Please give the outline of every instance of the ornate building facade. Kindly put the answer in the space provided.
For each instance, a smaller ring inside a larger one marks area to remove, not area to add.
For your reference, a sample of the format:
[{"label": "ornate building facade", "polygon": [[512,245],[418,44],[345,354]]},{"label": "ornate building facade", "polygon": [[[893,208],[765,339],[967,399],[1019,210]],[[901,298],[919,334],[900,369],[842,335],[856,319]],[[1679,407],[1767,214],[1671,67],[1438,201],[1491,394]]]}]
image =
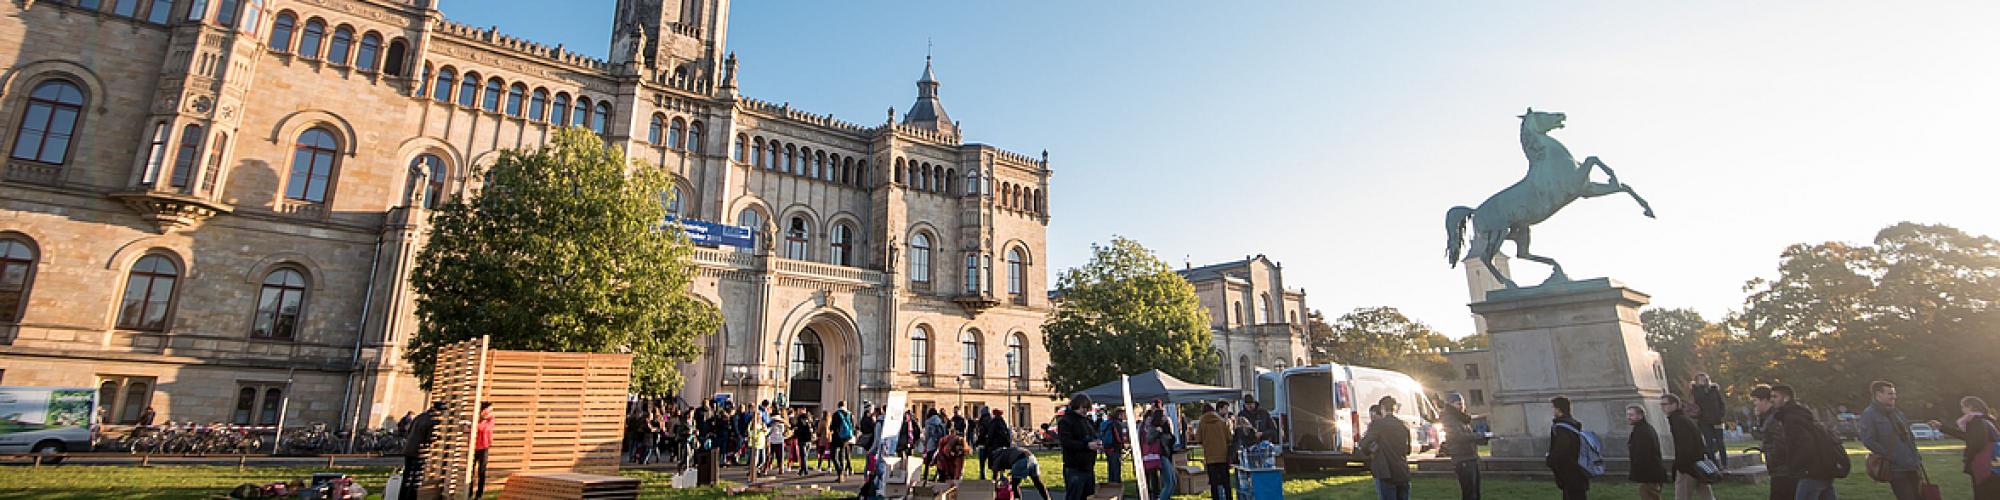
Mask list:
[{"label": "ornate building facade", "polygon": [[1184,269],[1178,273],[1193,285],[1201,304],[1209,313],[1214,344],[1221,355],[1223,366],[1215,383],[1248,391],[1254,391],[1255,376],[1261,370],[1277,370],[1306,364],[1312,357],[1307,350],[1305,291],[1285,287],[1281,265],[1260,254],[1240,260]]},{"label": "ornate building facade", "polygon": [[676,179],[670,211],[685,219],[755,228],[757,244],[697,248],[694,293],[720,307],[725,327],[704,339],[705,354],[685,368],[688,399],[726,392],[741,400],[785,399],[804,406],[881,401],[891,389],[908,389],[917,404],[1001,407],[1036,415],[1049,409],[1039,326],[1049,310],[1044,264],[1050,169],[1046,158],[966,142],[943,108],[937,78],[926,60],[914,105],[876,125],[862,125],[738,95],[736,59],[727,50],[728,0],[619,0],[609,60],[448,21],[430,0],[29,0],[0,9],[0,385],[100,387],[104,420],[126,424],[150,406],[161,420],[273,424],[280,420],[380,426],[424,402],[399,348],[417,328],[408,278],[436,201],[478,190],[478,171],[506,149],[538,147],[563,125],[587,127],[644,168],[662,168]]}]

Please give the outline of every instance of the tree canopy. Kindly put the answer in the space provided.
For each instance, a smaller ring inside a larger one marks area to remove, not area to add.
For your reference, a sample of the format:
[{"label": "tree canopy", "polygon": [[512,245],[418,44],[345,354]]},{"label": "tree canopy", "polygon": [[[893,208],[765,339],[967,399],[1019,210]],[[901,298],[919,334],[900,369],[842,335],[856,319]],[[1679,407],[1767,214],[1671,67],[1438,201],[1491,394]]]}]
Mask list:
[{"label": "tree canopy", "polygon": [[[1308,341],[1314,363],[1332,363],[1389,369],[1405,373],[1427,384],[1451,379],[1456,372],[1439,350],[1471,348],[1436,331],[1426,324],[1408,317],[1394,307],[1362,307],[1345,314],[1329,323],[1317,312],[1308,316]],[[1467,344],[1484,346],[1484,339],[1476,335],[1466,337]]]},{"label": "tree canopy", "polygon": [[1150,251],[1131,239],[1116,236],[1109,245],[1092,245],[1093,258],[1085,265],[1063,271],[1056,282],[1059,299],[1056,310],[1043,326],[1045,347],[1049,352],[1048,378],[1055,392],[1067,394],[1115,379],[1120,375],[1158,369],[1183,380],[1206,381],[1215,379],[1222,361],[1212,345],[1208,316],[1195,294],[1192,286]]},{"label": "tree canopy", "polygon": [[650,168],[631,168],[622,154],[605,146],[595,135],[579,128],[565,128],[544,148],[502,152],[495,164],[483,172],[485,185],[468,200],[451,200],[432,213],[430,239],[421,252],[410,282],[417,293],[419,332],[410,338],[405,355],[427,387],[438,347],[488,334],[494,349],[633,354],[633,392],[665,395],[681,385],[676,365],[700,353],[693,339],[717,330],[720,319],[713,307],[694,298],[688,289],[695,272],[684,233],[663,223],[669,190],[665,174]]}]

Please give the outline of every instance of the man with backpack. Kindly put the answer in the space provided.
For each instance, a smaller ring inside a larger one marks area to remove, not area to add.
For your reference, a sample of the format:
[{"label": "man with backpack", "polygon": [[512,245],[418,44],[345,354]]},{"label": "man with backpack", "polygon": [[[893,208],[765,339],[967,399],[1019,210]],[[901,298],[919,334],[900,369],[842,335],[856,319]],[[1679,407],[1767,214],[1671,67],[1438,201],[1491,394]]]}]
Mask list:
[{"label": "man with backpack", "polygon": [[1099,439],[1102,443],[1101,449],[1106,458],[1107,474],[1107,483],[1122,483],[1122,477],[1124,450],[1128,448],[1129,437],[1128,430],[1129,423],[1123,406],[1112,406],[1108,417],[1099,423],[1098,432]]},{"label": "man with backpack", "polygon": [[1725,445],[1722,424],[1726,414],[1725,399],[1719,385],[1712,383],[1708,373],[1697,373],[1691,391],[1693,406],[1684,409],[1692,410],[1693,418],[1698,419],[1699,429],[1702,435],[1706,456],[1722,467],[1727,468],[1727,451]]},{"label": "man with backpack", "polygon": [[[1562,492],[1562,500],[1586,500],[1591,478],[1602,473],[1601,447],[1596,436],[1584,432],[1582,423],[1571,416],[1572,403],[1567,397],[1557,396],[1551,400],[1554,416],[1550,439],[1550,447],[1545,462],[1554,474],[1556,484]],[[1586,461],[1597,466],[1593,469],[1585,466]]]},{"label": "man with backpack", "polygon": [[1870,451],[1869,463],[1881,462],[1882,472],[1897,500],[1915,500],[1919,499],[1920,472],[1923,462],[1917,450],[1908,420],[1896,405],[1897,401],[1896,387],[1888,381],[1874,381],[1869,385],[1873,401],[1861,414],[1859,425],[1860,442]]},{"label": "man with backpack", "polygon": [[1753,403],[1760,415],[1764,415],[1762,444],[1772,485],[1771,498],[1801,500],[1837,500],[1832,479],[1846,476],[1846,456],[1829,434],[1818,423],[1810,410],[1796,401],[1794,391],[1789,385],[1759,386],[1752,390]]}]

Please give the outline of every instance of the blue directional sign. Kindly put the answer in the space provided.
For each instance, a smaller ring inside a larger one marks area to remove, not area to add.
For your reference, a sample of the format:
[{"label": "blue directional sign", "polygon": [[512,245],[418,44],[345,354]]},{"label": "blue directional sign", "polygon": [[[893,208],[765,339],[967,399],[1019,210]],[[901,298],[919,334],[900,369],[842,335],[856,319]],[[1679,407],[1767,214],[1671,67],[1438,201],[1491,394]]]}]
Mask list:
[{"label": "blue directional sign", "polygon": [[712,246],[733,246],[752,249],[754,242],[752,228],[717,223],[695,219],[682,219],[669,215],[666,220],[670,222],[679,222],[693,244]]}]

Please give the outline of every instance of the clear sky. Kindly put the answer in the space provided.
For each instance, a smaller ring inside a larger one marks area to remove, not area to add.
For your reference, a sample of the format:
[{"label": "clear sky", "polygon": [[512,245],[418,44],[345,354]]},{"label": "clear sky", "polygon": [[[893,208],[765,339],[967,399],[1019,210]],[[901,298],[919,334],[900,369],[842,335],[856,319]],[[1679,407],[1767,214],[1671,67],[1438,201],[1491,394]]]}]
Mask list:
[{"label": "clear sky", "polygon": [[[1651,202],[1661,218],[1651,221],[1626,197],[1580,200],[1535,229],[1535,252],[1561,260],[1573,278],[1611,276],[1653,296],[1654,306],[1695,308],[1714,318],[1740,305],[1746,279],[1775,274],[1778,254],[1789,243],[1836,240],[1862,242],[1897,221],[1944,223],[1980,234],[2000,235],[2000,160],[2000,2],[1193,2],[933,2],[741,0],[732,9],[729,43],[740,58],[744,94],[868,125],[913,102],[927,39],[934,41],[943,102],[971,140],[1029,154],[1050,151],[1053,170],[1048,252],[1053,271],[1082,263],[1090,245],[1118,234],[1135,238],[1175,265],[1212,263],[1263,253],[1284,264],[1288,286],[1307,289],[1309,306],[1335,316],[1361,306],[1392,305],[1456,337],[1472,331],[1462,271],[1446,267],[1442,215],[1452,205],[1475,205],[1525,174],[1514,118],[1529,106],[1568,113],[1568,128],[1554,134],[1579,156],[1598,155]],[[447,17],[600,56],[608,50],[612,1],[443,0]],[[1537,284],[1547,268],[1516,260],[1515,279]]]}]

